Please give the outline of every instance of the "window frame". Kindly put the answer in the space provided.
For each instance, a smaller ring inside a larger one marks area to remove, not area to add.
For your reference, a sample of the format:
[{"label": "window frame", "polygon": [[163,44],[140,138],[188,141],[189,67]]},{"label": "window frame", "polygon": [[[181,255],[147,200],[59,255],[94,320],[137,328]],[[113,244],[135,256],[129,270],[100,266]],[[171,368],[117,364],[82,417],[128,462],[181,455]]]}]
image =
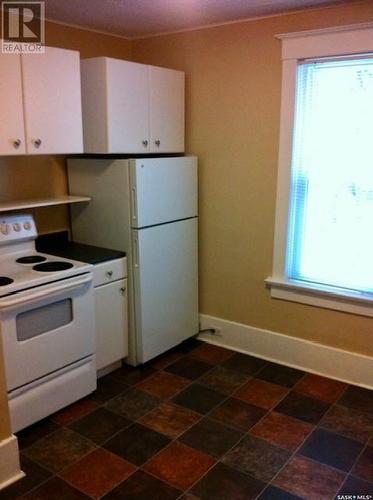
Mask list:
[{"label": "window frame", "polygon": [[264,280],[271,289],[271,297],[331,309],[373,317],[373,294],[368,293],[351,291],[332,286],[327,286],[303,282],[287,278],[287,246],[289,226],[291,177],[293,140],[297,84],[297,71],[299,62],[305,59],[336,57],[346,57],[369,53],[373,53],[373,23],[360,24],[276,35],[282,44],[282,79],[278,168],[274,242],[273,265],[272,276]]}]

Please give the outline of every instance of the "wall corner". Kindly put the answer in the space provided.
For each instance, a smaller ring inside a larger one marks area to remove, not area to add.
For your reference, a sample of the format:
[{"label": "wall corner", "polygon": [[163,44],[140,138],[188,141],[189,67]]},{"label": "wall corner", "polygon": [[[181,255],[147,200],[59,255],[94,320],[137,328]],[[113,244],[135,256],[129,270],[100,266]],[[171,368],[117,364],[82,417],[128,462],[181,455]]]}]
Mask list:
[{"label": "wall corner", "polygon": [[0,490],[1,490],[22,478],[26,475],[21,471],[20,464],[19,456],[18,443],[16,436],[13,435],[3,440],[0,443]]}]

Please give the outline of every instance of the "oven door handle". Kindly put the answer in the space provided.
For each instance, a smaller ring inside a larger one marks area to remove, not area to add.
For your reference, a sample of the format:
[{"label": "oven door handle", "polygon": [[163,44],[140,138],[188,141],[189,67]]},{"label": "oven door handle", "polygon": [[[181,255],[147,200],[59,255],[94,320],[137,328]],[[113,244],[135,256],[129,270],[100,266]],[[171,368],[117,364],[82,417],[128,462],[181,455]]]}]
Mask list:
[{"label": "oven door handle", "polygon": [[34,290],[26,295],[17,298],[17,297],[10,299],[0,299],[0,310],[7,309],[33,302],[38,299],[51,296],[57,293],[62,292],[73,290],[79,288],[83,285],[92,281],[92,276],[93,275],[89,274],[83,277],[78,280],[53,287],[51,287],[45,290],[39,291]]}]

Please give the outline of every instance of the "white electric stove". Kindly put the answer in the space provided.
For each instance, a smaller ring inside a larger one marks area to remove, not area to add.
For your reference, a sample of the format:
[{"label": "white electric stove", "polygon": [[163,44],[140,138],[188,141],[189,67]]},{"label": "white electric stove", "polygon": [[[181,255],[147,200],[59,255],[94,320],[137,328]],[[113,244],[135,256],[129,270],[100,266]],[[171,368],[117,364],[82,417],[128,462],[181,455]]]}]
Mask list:
[{"label": "white electric stove", "polygon": [[32,215],[0,216],[0,322],[10,411],[13,433],[77,400],[92,392],[96,387],[94,301],[92,281],[92,265],[37,252],[35,246],[37,232]]}]

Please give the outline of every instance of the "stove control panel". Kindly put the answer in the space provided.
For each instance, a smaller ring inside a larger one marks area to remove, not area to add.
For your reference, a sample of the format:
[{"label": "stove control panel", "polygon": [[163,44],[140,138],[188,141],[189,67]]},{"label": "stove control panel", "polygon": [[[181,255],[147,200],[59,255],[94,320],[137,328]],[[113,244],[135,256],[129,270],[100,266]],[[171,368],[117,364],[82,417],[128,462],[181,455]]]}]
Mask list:
[{"label": "stove control panel", "polygon": [[26,215],[18,215],[0,216],[0,245],[2,245],[10,243],[14,243],[18,241],[34,239],[37,237],[37,232],[34,220],[32,215],[24,214]]}]

